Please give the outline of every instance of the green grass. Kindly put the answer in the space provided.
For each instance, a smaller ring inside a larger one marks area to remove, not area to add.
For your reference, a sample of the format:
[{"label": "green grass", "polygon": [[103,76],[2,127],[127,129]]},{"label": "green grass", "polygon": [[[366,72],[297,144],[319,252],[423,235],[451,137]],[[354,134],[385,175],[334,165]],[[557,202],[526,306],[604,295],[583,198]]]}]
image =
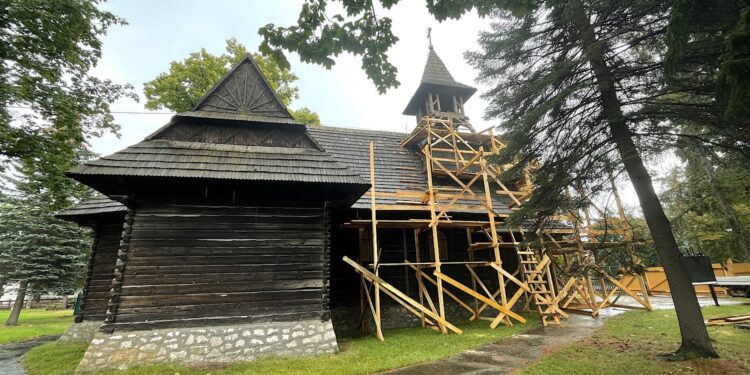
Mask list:
[{"label": "green grass", "polygon": [[[719,326],[709,327],[709,333],[721,357],[713,360],[706,359],[682,361],[667,361],[665,356],[679,348],[680,337],[674,310],[657,310],[652,312],[634,311],[610,319],[604,327],[597,331],[589,338],[577,343],[567,345],[548,355],[519,373],[524,374],[669,374],[691,373],[706,374],[737,374],[750,372],[750,332],[731,326]],[[703,312],[706,319],[717,317],[744,314],[750,314],[750,305],[739,305],[703,308]]]},{"label": "green grass", "polygon": [[3,326],[10,313],[9,309],[7,310],[0,310],[0,344],[17,341],[26,340],[42,336],[60,334],[64,332],[73,321],[73,314],[72,310],[55,310],[47,311],[43,309],[22,309],[17,326]]},{"label": "green grass", "polygon": [[35,347],[26,353],[22,360],[22,363],[29,373],[35,375],[53,375],[74,374],[76,368],[78,364],[83,356],[88,344],[58,344],[55,342],[49,342]]},{"label": "green grass", "polygon": [[[385,341],[381,343],[372,337],[350,338],[339,339],[340,353],[333,355],[303,358],[268,358],[221,368],[199,369],[167,365],[157,365],[136,367],[124,372],[102,372],[96,374],[127,374],[131,375],[170,374],[192,375],[205,374],[219,375],[242,374],[308,374],[313,373],[336,374],[366,374],[439,359],[459,352],[504,338],[529,328],[536,327],[538,323],[535,317],[528,317],[528,323],[524,325],[517,324],[512,327],[499,327],[493,330],[488,327],[489,323],[484,321],[468,323],[459,326],[464,330],[462,335],[450,334],[445,336],[424,328],[413,328],[388,330],[384,331]],[[24,366],[33,374],[48,374],[63,375],[72,374],[85,350],[85,346],[49,343],[33,348],[24,359]]]}]

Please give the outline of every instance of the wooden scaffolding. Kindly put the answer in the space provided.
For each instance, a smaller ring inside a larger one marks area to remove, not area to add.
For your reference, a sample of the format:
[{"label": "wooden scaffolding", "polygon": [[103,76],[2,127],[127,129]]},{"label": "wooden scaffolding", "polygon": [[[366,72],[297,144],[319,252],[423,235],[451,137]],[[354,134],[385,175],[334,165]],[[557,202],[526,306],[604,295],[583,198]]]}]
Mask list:
[{"label": "wooden scaffolding", "polygon": [[[589,202],[587,207],[579,212],[568,213],[566,221],[572,225],[574,230],[562,240],[555,240],[550,236],[548,251],[554,260],[554,268],[558,276],[556,280],[556,284],[569,286],[567,294],[560,303],[560,307],[569,312],[596,317],[604,307],[615,307],[632,309],[639,308],[652,310],[643,274],[627,270],[609,271],[603,265],[608,257],[617,252],[625,252],[632,266],[638,267],[640,260],[635,253],[636,242],[633,237],[633,229],[628,220],[614,178],[610,175],[611,188],[617,210],[617,216],[610,215],[582,193],[580,189],[575,193]],[[619,303],[623,296],[630,296],[635,303],[627,304]],[[596,220],[591,213],[589,207],[596,212]],[[635,291],[633,283],[638,283],[639,288]],[[571,272],[572,265],[579,272]]]},{"label": "wooden scaffolding", "polygon": [[[343,259],[361,275],[362,305],[363,310],[369,309],[375,324],[376,336],[382,340],[381,292],[421,319],[422,324],[444,333],[450,332],[461,333],[460,329],[448,321],[445,308],[446,300],[452,301],[470,313],[470,320],[488,320],[492,329],[501,324],[525,323],[525,318],[513,310],[524,295],[526,308],[533,306],[545,326],[549,323],[557,323],[568,315],[558,306],[570,285],[556,291],[552,269],[553,261],[548,255],[534,251],[522,242],[524,228],[506,228],[503,221],[508,215],[497,208],[497,196],[505,197],[506,205],[520,205],[523,199],[529,195],[530,184],[524,184],[524,190],[511,190],[499,178],[501,168],[487,161],[504,147],[503,142],[492,134],[492,129],[476,133],[463,116],[452,113],[436,112],[430,115],[422,117],[417,127],[402,141],[401,146],[419,149],[423,154],[427,186],[421,191],[380,192],[375,177],[375,147],[370,143],[370,183],[371,218],[367,220],[353,220],[345,225],[352,227],[367,228],[370,233],[370,262],[357,262],[347,257]],[[412,230],[415,239],[416,261],[381,263],[378,235],[379,228],[399,228]],[[449,262],[440,258],[442,251],[438,230],[445,228],[466,230],[468,246],[465,260]],[[413,270],[418,288],[418,298],[409,296],[379,276],[381,267],[403,267]],[[377,214],[387,211],[411,210],[426,208],[431,216],[425,219],[379,220]],[[443,266],[450,265],[464,266],[470,275],[470,284],[463,283],[447,273]],[[424,232],[430,233],[431,260],[420,259],[419,235]],[[501,251],[513,250],[518,258],[518,268],[512,271],[503,267]],[[497,280],[498,288],[492,291],[478,275],[479,268],[489,269]],[[469,212],[486,216],[481,220],[459,220],[451,216],[454,211]],[[396,205],[378,204],[377,197],[399,198]],[[477,261],[475,255],[480,252],[489,252],[491,260]],[[500,229],[509,234],[510,241],[504,240],[499,234]],[[483,241],[474,241],[478,234]],[[515,289],[511,296],[507,292]]]}]

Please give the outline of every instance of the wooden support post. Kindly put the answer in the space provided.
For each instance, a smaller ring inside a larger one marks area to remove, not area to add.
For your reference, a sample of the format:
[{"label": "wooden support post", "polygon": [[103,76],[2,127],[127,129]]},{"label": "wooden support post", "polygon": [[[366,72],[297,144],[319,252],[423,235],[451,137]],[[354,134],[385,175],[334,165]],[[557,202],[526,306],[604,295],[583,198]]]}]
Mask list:
[{"label": "wooden support post", "polygon": [[647,289],[645,278],[642,274],[640,274],[636,276],[638,279],[639,284],[641,291],[641,295],[643,299],[644,305],[649,311],[653,310],[653,308],[651,304],[650,303],[649,295]]},{"label": "wooden support post", "polygon": [[493,299],[488,298],[474,291],[457,281],[453,279],[448,276],[441,273],[436,270],[433,274],[437,277],[438,280],[442,280],[464,292],[478,299],[504,314],[509,316],[513,318],[522,323],[526,322],[525,318],[504,307],[500,305]]},{"label": "wooden support post", "polygon": [[[407,229],[406,228],[402,228],[402,237],[403,253],[404,259],[408,259],[407,233]],[[406,295],[410,295],[409,269],[408,267],[404,267],[404,277],[406,289]]]},{"label": "wooden support post", "polygon": [[[471,248],[473,242],[472,237],[472,233],[470,228],[466,228],[467,242],[468,247],[467,248],[469,259],[471,261],[475,261],[474,252]],[[473,312],[475,317],[479,317],[479,311],[478,299],[474,298],[474,308]],[[472,277],[472,289],[476,292],[476,282]]]},{"label": "wooden support post", "polygon": [[[370,191],[371,201],[371,220],[372,230],[371,237],[372,251],[373,267],[375,275],[379,276],[379,257],[377,237],[376,192],[374,155],[374,143],[371,141],[369,145],[370,157],[370,177],[371,187]],[[380,286],[378,281],[374,281],[375,305],[374,314],[374,318],[376,326],[376,335],[379,340],[384,340],[382,332],[381,321],[380,290]]]},{"label": "wooden support post", "polygon": [[[426,148],[426,168],[428,188],[429,202],[431,217],[431,221],[435,223],[431,229],[433,248],[434,267],[437,272],[441,272],[441,264],[438,233],[438,223],[436,217],[436,198],[433,184],[432,167],[432,162],[429,155],[432,155],[431,135],[432,129],[430,124],[428,122],[428,132]],[[438,278],[437,288],[437,292],[439,311],[439,315],[442,320],[445,320],[445,310],[443,294],[443,288],[442,281]]]},{"label": "wooden support post", "polygon": [[[414,236],[416,256],[416,262],[419,263],[421,262],[421,258],[419,242],[419,236],[420,230],[415,228],[414,232]],[[419,288],[418,293],[419,291],[419,303],[424,305],[424,294],[422,288]],[[421,323],[424,328],[425,325],[425,316],[422,312],[420,316]],[[416,277],[419,282],[422,276],[420,272],[416,272]]]},{"label": "wooden support post", "polygon": [[448,322],[447,321],[406,295],[365,268],[344,255],[343,260],[368,280],[374,283],[376,280],[380,286],[397,297],[396,302],[403,304],[407,304],[425,314],[432,319],[438,321],[438,323],[443,325],[447,328],[456,333],[461,334],[463,331]]},{"label": "wooden support post", "polygon": [[[457,296],[446,289],[444,289],[446,295],[450,297],[455,301],[461,306],[466,309],[470,312],[474,313],[474,310],[464,302]],[[422,278],[428,281],[434,285],[437,285],[437,281],[425,273],[416,265],[409,265],[414,271],[422,276]]]},{"label": "wooden support post", "polygon": [[[493,204],[489,185],[487,169],[487,162],[483,157],[479,161],[479,166],[481,170],[486,203],[488,210],[489,229],[493,246],[494,263],[498,268],[502,269],[502,262],[499,250],[499,243],[495,219],[495,214],[493,208]],[[508,304],[506,293],[504,276],[502,272],[496,272],[498,281],[498,287],[500,291],[501,304],[505,309]],[[508,317],[503,322],[508,325],[513,325]],[[479,147],[479,154],[484,154],[483,147]]]}]

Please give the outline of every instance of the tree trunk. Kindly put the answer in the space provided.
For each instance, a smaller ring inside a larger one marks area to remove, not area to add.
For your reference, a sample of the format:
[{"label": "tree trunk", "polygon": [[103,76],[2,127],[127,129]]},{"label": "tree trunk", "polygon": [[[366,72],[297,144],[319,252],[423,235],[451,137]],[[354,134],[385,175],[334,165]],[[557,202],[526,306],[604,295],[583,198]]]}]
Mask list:
[{"label": "tree trunk", "polygon": [[581,2],[575,1],[569,4],[575,26],[580,32],[580,40],[583,51],[594,73],[598,87],[603,109],[610,131],[626,170],[633,185],[656,248],[657,253],[667,278],[675,308],[682,340],[681,346],[676,354],[681,357],[719,357],[711,343],[694,289],[682,262],[680,253],[668,219],[654,190],[651,178],[633,141],[632,135],[622,111],[622,104],[618,98],[613,75],[611,69],[607,66],[601,42],[597,40],[594,30]]},{"label": "tree trunk", "polygon": [[736,237],[740,247],[742,250],[746,261],[750,261],[750,239],[744,231],[740,220],[729,199],[726,195],[716,179],[715,174],[707,157],[702,153],[703,149],[697,146],[693,148],[693,152],[705,174],[709,185],[723,211],[725,216],[729,223],[733,233]]},{"label": "tree trunk", "polygon": [[66,294],[62,296],[61,305],[61,309],[63,310],[67,309],[68,301],[69,303],[69,298],[67,294]]},{"label": "tree trunk", "polygon": [[8,319],[5,323],[6,326],[13,326],[17,324],[26,294],[28,283],[27,279],[20,281],[15,301]]}]

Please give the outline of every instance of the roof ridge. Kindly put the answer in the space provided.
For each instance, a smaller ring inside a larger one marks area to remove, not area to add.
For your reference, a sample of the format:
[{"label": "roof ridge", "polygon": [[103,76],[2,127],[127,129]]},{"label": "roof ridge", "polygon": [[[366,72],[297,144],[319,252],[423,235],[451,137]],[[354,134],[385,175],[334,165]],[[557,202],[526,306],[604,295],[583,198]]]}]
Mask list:
[{"label": "roof ridge", "polygon": [[354,133],[383,133],[401,136],[405,136],[410,133],[403,132],[384,130],[375,129],[359,128],[355,128],[339,126],[324,125],[317,127],[312,127],[308,128],[309,132],[310,130],[315,131],[316,129],[331,130],[342,131],[346,131]]}]

